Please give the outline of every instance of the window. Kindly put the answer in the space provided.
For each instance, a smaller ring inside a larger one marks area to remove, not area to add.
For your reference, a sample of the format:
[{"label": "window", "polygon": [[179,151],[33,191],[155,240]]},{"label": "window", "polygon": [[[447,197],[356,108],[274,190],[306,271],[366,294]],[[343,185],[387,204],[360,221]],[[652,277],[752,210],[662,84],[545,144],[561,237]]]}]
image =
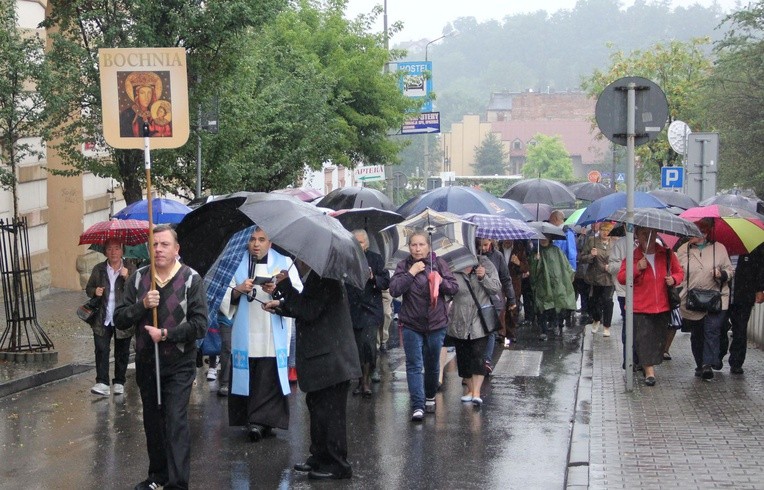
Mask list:
[{"label": "window", "polygon": [[512,143],[512,149],[515,150],[522,150],[523,144],[522,146],[522,141],[519,139],[515,139]]}]

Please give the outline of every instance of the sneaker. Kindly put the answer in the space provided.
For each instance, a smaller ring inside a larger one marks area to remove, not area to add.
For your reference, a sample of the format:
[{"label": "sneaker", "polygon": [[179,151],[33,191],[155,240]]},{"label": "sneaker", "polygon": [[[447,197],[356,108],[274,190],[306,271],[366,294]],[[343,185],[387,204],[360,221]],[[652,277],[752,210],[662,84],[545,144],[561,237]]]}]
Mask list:
[{"label": "sneaker", "polygon": [[473,398],[470,394],[466,394],[468,395],[465,395],[460,398],[461,402],[465,403],[469,403],[472,402]]},{"label": "sneaker", "polygon": [[603,337],[610,337],[610,328],[608,327],[604,327],[603,330]]},{"label": "sneaker", "polygon": [[381,382],[381,376],[378,369],[374,369],[370,376],[370,380],[374,383],[378,383]]},{"label": "sneaker", "polygon": [[509,338],[505,338],[504,341],[504,346],[505,348],[509,348],[511,344],[511,340]]},{"label": "sneaker", "polygon": [[539,336],[539,340],[542,341],[546,341],[548,337],[547,338],[547,334],[543,334],[543,333]]},{"label": "sneaker", "polygon": [[425,412],[428,413],[435,413],[436,407],[436,403],[435,398],[427,398],[425,404]]},{"label": "sneaker", "polygon": [[424,416],[424,411],[421,409],[415,409],[412,414],[411,419],[411,421],[416,422],[420,422],[423,420]]},{"label": "sneaker", "polygon": [[591,332],[593,333],[597,333],[599,330],[601,323],[599,322],[594,322],[591,324]]},{"label": "sneaker", "polygon": [[206,376],[206,380],[209,381],[215,381],[217,378],[217,370],[213,368],[212,368],[210,369],[209,369]]},{"label": "sneaker", "polygon": [[116,395],[120,395],[124,394],[124,386],[123,384],[115,383],[113,386],[113,393]]},{"label": "sneaker", "polygon": [[229,394],[229,387],[227,386],[222,386],[218,389],[217,394],[220,397],[227,397]]},{"label": "sneaker", "polygon": [[473,397],[471,401],[472,401],[473,405],[477,406],[481,406],[483,402],[482,398],[478,397]]},{"label": "sneaker", "polygon": [[110,394],[110,389],[108,385],[101,383],[97,383],[90,390],[92,394],[103,396],[109,396]]},{"label": "sneaker", "polygon": [[157,490],[162,488],[162,485],[149,479],[147,479],[137,484],[134,488],[134,490]]},{"label": "sneaker", "polygon": [[714,377],[714,373],[711,365],[704,365],[702,369],[702,379],[707,380],[713,379]]}]

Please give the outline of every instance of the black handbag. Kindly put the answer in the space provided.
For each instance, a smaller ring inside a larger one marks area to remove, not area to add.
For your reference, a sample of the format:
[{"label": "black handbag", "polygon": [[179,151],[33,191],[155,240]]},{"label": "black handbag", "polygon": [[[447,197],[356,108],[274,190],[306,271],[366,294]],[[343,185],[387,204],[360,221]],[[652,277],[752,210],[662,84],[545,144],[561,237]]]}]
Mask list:
[{"label": "black handbag", "polygon": [[101,298],[96,296],[91,298],[85,303],[77,308],[76,313],[79,318],[85,322],[89,324],[94,320],[100,308],[101,302]]},{"label": "black handbag", "polygon": [[[711,313],[717,313],[722,311],[722,303],[721,292],[722,286],[720,285],[718,290],[697,288],[687,289],[686,308],[691,311]],[[687,283],[689,284],[690,269],[689,248],[688,245],[687,278]],[[715,247],[714,250],[714,256],[713,268],[715,271]]]}]

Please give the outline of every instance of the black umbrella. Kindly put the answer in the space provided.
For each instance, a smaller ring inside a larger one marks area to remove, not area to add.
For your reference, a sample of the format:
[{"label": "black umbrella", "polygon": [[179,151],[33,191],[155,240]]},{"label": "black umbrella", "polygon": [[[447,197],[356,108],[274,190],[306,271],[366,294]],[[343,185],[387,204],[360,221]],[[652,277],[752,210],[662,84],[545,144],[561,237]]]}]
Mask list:
[{"label": "black umbrella", "polygon": [[672,208],[681,208],[683,211],[694,207],[698,207],[700,205],[693,198],[683,193],[668,190],[660,189],[649,191],[648,193],[658,198]]},{"label": "black umbrella", "polygon": [[405,218],[413,216],[428,208],[440,212],[448,212],[458,215],[470,213],[487,214],[496,214],[525,221],[532,220],[532,216],[517,203],[517,207],[510,203],[504,201],[483,190],[464,186],[449,186],[435,189],[415,197],[406,202],[398,209],[398,213]]},{"label": "black umbrella", "polygon": [[391,200],[383,193],[375,189],[364,187],[344,187],[333,190],[316,203],[316,206],[337,210],[343,209],[360,208],[374,208],[394,211],[395,207]]},{"label": "black umbrella", "polygon": [[615,190],[600,183],[584,182],[574,188],[571,185],[570,189],[578,200],[593,201],[600,198],[615,192]]},{"label": "black umbrella", "polygon": [[547,179],[537,178],[518,182],[509,187],[502,197],[511,199],[523,203],[543,203],[558,207],[575,207],[576,197],[568,188],[559,182]]},{"label": "black umbrella", "polygon": [[764,207],[761,200],[750,198],[737,194],[720,194],[702,201],[699,205],[706,206],[714,204],[719,204],[756,213],[760,213],[760,208]]},{"label": "black umbrella", "polygon": [[402,222],[404,218],[394,211],[390,211],[373,208],[357,208],[353,209],[346,209],[335,211],[330,214],[340,222],[347,230],[352,231],[360,229],[365,230],[369,237],[369,249],[380,254],[384,254],[384,249],[382,236],[379,232],[384,228]]},{"label": "black umbrella", "polygon": [[320,276],[343,280],[362,289],[368,276],[368,265],[361,249],[352,234],[343,227],[339,221],[314,206],[285,195],[264,193],[238,193],[222,199],[210,202],[191,212],[178,226],[178,231],[182,260],[201,274],[205,274],[224,247],[228,240],[235,232],[254,224],[262,228],[276,247],[304,262]]}]

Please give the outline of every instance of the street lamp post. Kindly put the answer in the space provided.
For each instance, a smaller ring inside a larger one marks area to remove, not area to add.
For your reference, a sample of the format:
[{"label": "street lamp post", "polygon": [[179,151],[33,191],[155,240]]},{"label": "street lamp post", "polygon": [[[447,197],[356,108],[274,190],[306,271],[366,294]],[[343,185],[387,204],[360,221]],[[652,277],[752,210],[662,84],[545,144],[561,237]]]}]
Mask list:
[{"label": "street lamp post", "polygon": [[[423,179],[424,177],[425,191],[427,188],[427,184],[429,177],[429,134],[425,134],[424,147],[424,164]],[[430,45],[447,37],[451,37],[458,34],[459,31],[453,30],[448,33],[435,39],[428,42],[425,46],[425,63],[429,62],[428,55],[428,49]]]}]

